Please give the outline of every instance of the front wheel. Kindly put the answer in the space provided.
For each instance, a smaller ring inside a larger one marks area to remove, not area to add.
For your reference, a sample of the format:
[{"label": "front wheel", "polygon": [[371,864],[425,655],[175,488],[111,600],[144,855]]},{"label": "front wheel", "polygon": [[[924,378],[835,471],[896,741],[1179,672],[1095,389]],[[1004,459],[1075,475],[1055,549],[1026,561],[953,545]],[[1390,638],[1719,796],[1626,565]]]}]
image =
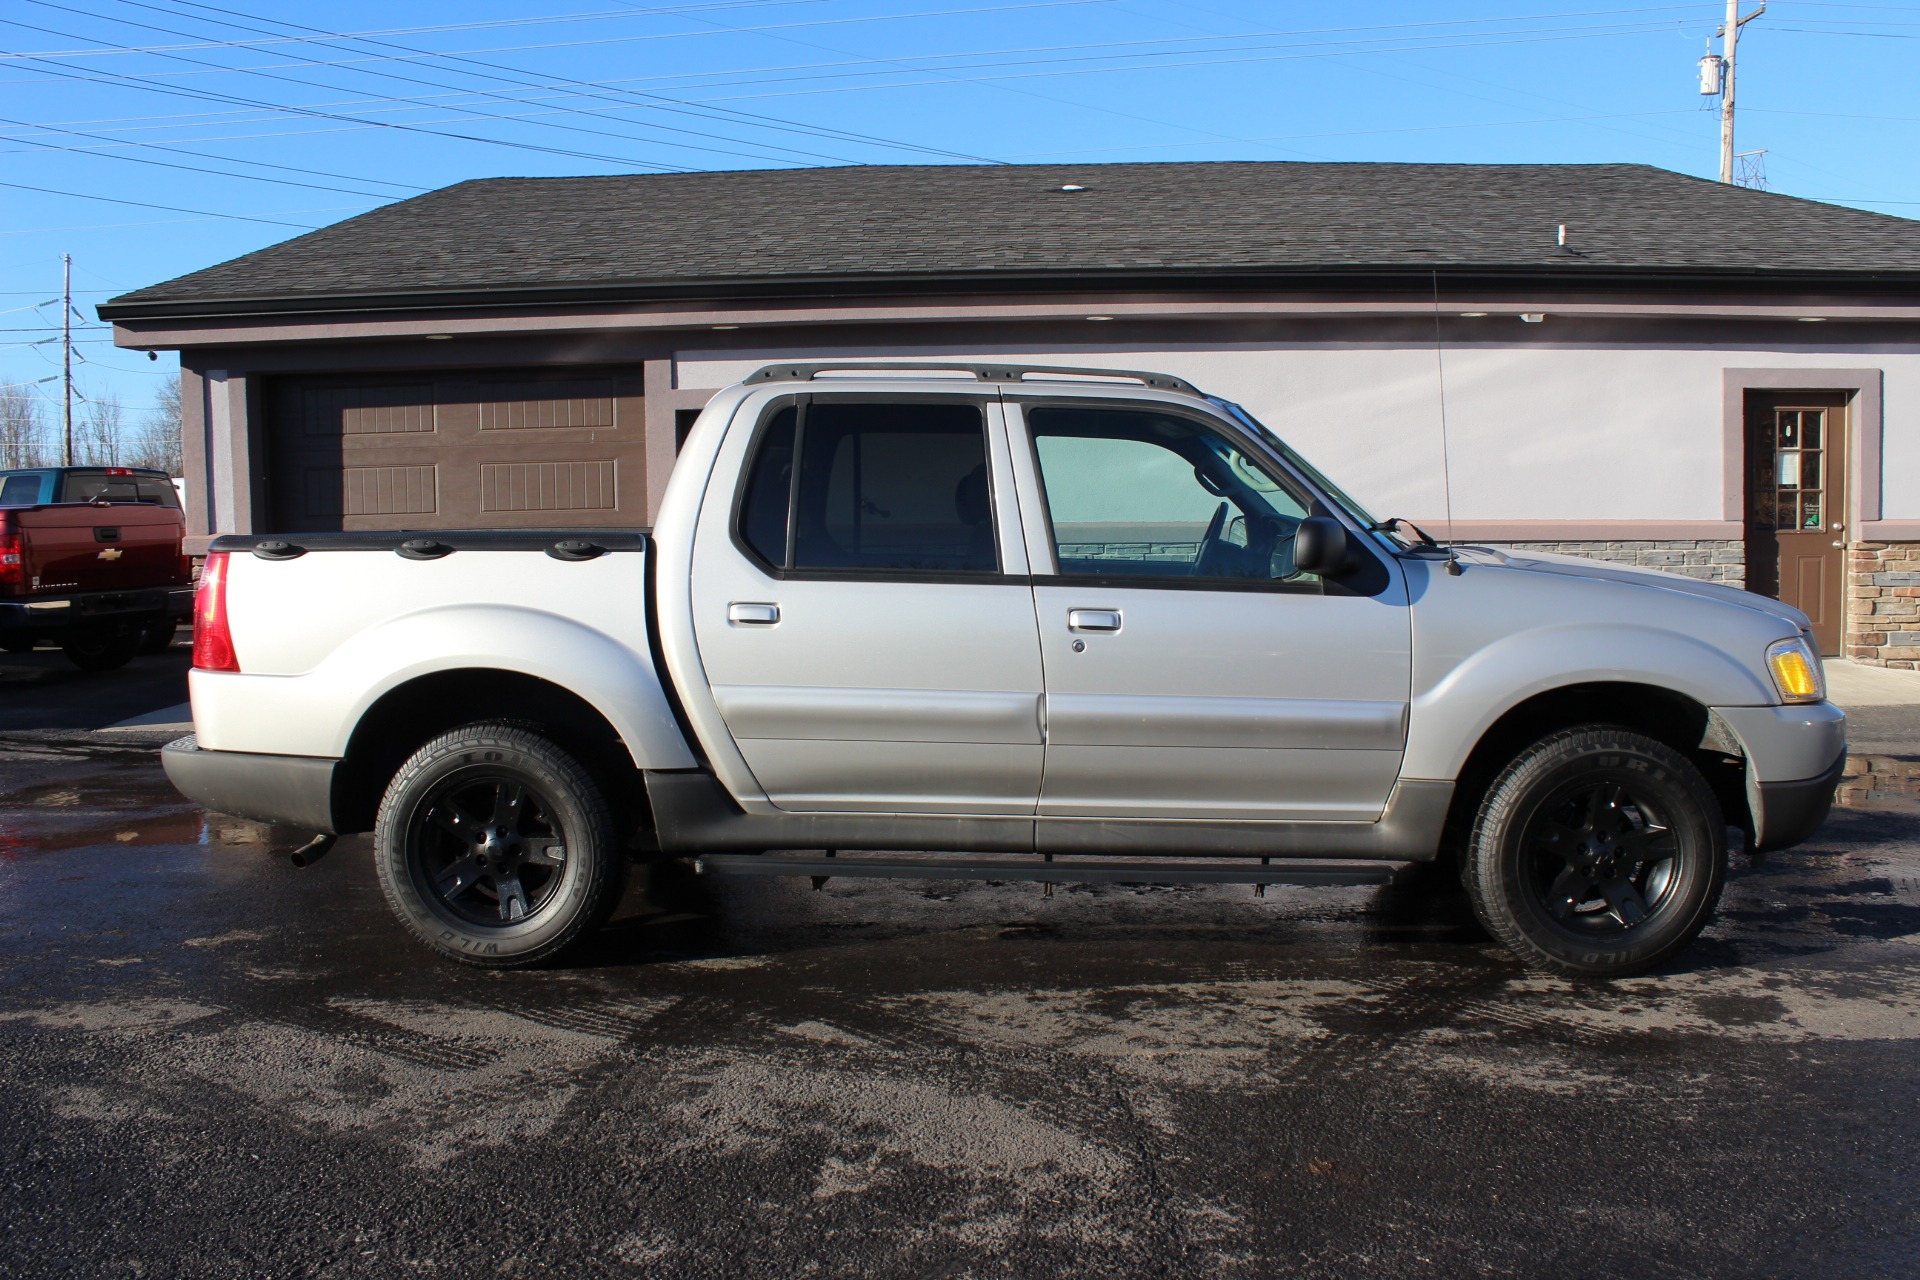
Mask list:
[{"label": "front wheel", "polygon": [[1479,808],[1462,873],[1475,912],[1485,927],[1531,967],[1574,977],[1613,978],[1648,972],[1687,946],[1711,918],[1724,882],[1727,863],[1724,817],[1706,780],[1684,756],[1652,738],[1622,728],[1591,726],[1551,734],[1522,752],[1496,780]]},{"label": "front wheel", "polygon": [[607,800],[587,768],[556,743],[520,726],[487,722],[453,730],[426,743],[401,767],[385,794],[375,826],[376,858],[383,891],[396,916],[421,940],[445,956],[474,965],[501,968],[528,966],[554,957],[595,930],[609,918],[624,890],[627,865]]}]

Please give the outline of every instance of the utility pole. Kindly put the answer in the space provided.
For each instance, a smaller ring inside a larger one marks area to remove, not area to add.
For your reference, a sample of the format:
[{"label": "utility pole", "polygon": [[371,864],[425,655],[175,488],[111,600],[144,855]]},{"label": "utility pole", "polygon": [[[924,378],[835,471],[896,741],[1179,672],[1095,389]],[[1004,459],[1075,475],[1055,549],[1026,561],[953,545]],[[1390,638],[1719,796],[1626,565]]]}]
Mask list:
[{"label": "utility pole", "polygon": [[63,252],[62,332],[63,376],[63,466],[73,466],[73,397],[71,320],[73,313],[71,283],[71,255]]},{"label": "utility pole", "polygon": [[1719,181],[1731,185],[1735,180],[1735,152],[1734,147],[1735,111],[1736,57],[1739,29],[1766,11],[1764,0],[1753,12],[1743,17],[1738,14],[1739,0],[1727,0],[1726,18],[1720,33],[1723,39],[1722,59],[1724,66],[1721,111],[1721,140]]}]

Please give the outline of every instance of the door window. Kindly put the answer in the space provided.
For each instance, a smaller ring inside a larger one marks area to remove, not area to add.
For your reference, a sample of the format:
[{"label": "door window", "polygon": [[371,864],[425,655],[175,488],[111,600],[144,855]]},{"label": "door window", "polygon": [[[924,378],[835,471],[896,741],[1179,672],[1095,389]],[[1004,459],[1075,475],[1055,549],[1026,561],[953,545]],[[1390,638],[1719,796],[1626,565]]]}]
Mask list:
[{"label": "door window", "polygon": [[1820,530],[1826,525],[1826,410],[1806,408],[1775,408],[1770,419],[1758,424],[1752,457],[1755,468],[1754,484],[1750,488],[1754,524],[1760,528],[1783,531]]},{"label": "door window", "polygon": [[999,563],[993,528],[984,418],[975,404],[826,403],[782,410],[760,434],[742,495],[738,527],[742,542],[771,567],[804,570],[943,572],[996,572]]},{"label": "door window", "polygon": [[1293,563],[1293,536],[1308,507],[1260,461],[1246,454],[1224,435],[1189,419],[1149,411],[1066,408],[1032,408],[1027,413],[1044,487],[1060,575],[1189,578],[1316,583],[1318,578],[1298,572]]}]

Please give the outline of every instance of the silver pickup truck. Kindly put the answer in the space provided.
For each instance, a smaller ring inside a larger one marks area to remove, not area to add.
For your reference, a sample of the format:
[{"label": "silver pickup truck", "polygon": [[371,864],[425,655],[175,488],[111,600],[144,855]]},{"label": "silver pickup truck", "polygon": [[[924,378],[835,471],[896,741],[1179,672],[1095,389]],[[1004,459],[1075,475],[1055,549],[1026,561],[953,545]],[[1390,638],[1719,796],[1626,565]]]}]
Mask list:
[{"label": "silver pickup truck", "polygon": [[1690,579],[1584,560],[1435,546],[1402,522],[1377,520],[1239,407],[1166,375],[1011,367],[804,365],[765,368],[713,398],[684,443],[654,529],[226,536],[213,543],[195,609],[194,729],[163,756],[179,790],[213,809],[331,834],[374,831],[382,887],[400,919],[432,949],[475,965],[512,966],[547,960],[608,919],[633,861],[692,856],[706,873],[1315,884],[1378,884],[1413,862],[1456,861],[1479,920],[1532,967],[1598,978],[1648,970],[1687,945],[1710,918],[1725,876],[1730,823],[1759,851],[1797,844],[1826,818],[1846,737],[1802,613],[1775,601]]}]

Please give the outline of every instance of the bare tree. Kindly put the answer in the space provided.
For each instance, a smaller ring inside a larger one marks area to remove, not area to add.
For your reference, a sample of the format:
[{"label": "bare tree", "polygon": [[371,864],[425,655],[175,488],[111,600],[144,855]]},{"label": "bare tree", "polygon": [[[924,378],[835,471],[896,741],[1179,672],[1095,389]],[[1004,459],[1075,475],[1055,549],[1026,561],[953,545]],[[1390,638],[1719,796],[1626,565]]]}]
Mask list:
[{"label": "bare tree", "polygon": [[87,399],[74,424],[74,460],[77,465],[120,466],[126,442],[126,429],[123,408],[117,396],[101,395]]},{"label": "bare tree", "polygon": [[181,394],[179,376],[175,374],[160,385],[153,408],[146,415],[139,429],[124,446],[122,457],[126,465],[164,470],[171,476],[179,476],[182,470],[181,421]]},{"label": "bare tree", "polygon": [[41,400],[29,386],[12,386],[0,389],[0,468],[9,468],[45,465],[46,435]]}]

